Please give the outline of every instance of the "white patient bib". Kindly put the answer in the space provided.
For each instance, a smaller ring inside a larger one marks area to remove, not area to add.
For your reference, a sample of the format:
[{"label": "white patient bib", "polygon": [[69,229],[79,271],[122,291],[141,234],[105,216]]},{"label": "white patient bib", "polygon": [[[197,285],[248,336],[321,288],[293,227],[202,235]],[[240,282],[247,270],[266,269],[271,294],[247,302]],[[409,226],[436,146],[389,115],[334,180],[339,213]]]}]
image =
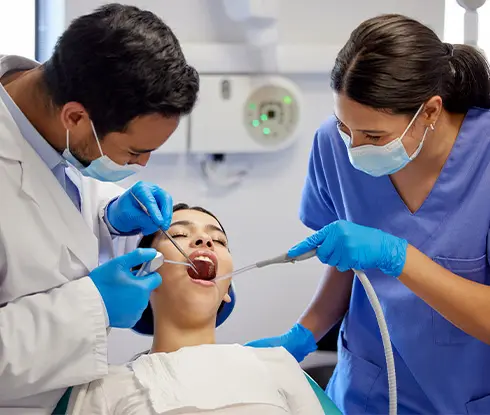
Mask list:
[{"label": "white patient bib", "polygon": [[287,412],[288,408],[286,398],[267,368],[255,354],[247,348],[239,345],[204,345],[193,347],[187,347],[173,353],[157,353],[142,356],[130,364],[138,381],[148,392],[153,410],[158,414],[164,414],[170,411],[179,410],[210,410],[245,404],[259,404],[275,406]]}]

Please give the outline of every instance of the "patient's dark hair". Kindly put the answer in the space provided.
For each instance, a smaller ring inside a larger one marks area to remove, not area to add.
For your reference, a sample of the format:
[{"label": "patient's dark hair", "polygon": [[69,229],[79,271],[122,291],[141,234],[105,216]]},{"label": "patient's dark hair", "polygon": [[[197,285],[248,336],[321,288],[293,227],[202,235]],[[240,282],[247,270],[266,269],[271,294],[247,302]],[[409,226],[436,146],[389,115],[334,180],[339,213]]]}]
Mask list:
[{"label": "patient's dark hair", "polygon": [[[196,206],[192,206],[192,207],[184,203],[180,203],[173,206],[173,212],[184,210],[192,210],[201,212],[206,214],[212,217],[217,221],[226,236],[226,231],[219,220],[214,214],[202,207]],[[142,238],[137,248],[151,248],[155,238],[158,233],[147,235]]]}]

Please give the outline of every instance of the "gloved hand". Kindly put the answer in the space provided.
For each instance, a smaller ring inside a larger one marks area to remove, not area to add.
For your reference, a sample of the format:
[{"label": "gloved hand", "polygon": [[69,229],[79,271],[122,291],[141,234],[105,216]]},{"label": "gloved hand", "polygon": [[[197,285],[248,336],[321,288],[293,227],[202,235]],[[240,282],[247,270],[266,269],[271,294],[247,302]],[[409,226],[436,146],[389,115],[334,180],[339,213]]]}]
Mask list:
[{"label": "gloved hand", "polygon": [[290,331],[280,336],[261,339],[247,343],[246,346],[261,348],[283,347],[299,362],[303,361],[307,355],[318,349],[312,332],[297,322]]},{"label": "gloved hand", "polygon": [[408,243],[405,239],[401,239],[377,229],[362,226],[346,221],[341,220],[329,224],[291,249],[287,254],[292,257],[298,256],[317,247],[317,256],[321,262],[337,267],[341,271],[352,269],[362,270],[376,268],[388,275],[398,277],[401,273],[405,264]]},{"label": "gloved hand", "polygon": [[109,319],[109,326],[116,328],[132,328],[140,318],[148,304],[151,292],[161,284],[161,278],[159,274],[155,272],[143,277],[137,277],[131,272],[131,268],[153,259],[157,253],[155,249],[142,249],[140,248],[130,253],[114,259],[94,269],[89,275],[100,294],[104,302]]},{"label": "gloved hand", "polygon": [[[144,235],[155,233],[159,228],[168,229],[171,223],[173,206],[172,197],[157,185],[139,181],[128,190],[110,203],[107,209],[107,219],[114,228],[121,233],[127,234],[140,232]],[[130,191],[144,204],[150,215],[149,217],[141,208]]]}]

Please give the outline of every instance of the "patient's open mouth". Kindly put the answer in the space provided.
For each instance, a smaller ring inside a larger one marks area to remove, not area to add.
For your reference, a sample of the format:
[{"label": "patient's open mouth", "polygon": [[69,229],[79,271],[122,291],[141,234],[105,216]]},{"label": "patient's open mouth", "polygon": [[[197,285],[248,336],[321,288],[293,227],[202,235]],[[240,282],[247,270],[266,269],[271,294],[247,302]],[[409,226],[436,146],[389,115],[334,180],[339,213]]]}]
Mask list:
[{"label": "patient's open mouth", "polygon": [[203,280],[207,281],[211,280],[215,278],[217,274],[218,263],[216,255],[212,251],[204,250],[200,250],[198,251],[194,251],[189,257],[199,272],[197,273],[190,267],[187,268],[188,275],[193,279],[198,280]]}]

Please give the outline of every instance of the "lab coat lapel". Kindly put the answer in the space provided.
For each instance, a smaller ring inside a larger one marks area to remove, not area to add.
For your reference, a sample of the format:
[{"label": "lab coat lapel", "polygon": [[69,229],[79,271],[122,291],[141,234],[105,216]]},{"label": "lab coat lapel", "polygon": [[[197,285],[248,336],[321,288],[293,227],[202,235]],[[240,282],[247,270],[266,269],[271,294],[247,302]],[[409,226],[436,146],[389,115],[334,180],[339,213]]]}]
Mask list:
[{"label": "lab coat lapel", "polygon": [[0,104],[0,132],[4,145],[0,146],[0,157],[19,162],[21,167],[21,191],[26,196],[38,207],[40,216],[47,226],[71,252],[74,256],[78,258],[89,271],[98,265],[98,241],[90,228],[84,220],[82,216],[53,174],[31,146],[25,140],[5,107]]},{"label": "lab coat lapel", "polygon": [[59,234],[60,239],[90,271],[97,266],[98,250],[98,241],[78,210],[52,173],[29,145],[25,142],[25,157],[22,163],[22,190],[33,198],[43,213],[43,217],[50,225],[50,229],[56,230]]}]

